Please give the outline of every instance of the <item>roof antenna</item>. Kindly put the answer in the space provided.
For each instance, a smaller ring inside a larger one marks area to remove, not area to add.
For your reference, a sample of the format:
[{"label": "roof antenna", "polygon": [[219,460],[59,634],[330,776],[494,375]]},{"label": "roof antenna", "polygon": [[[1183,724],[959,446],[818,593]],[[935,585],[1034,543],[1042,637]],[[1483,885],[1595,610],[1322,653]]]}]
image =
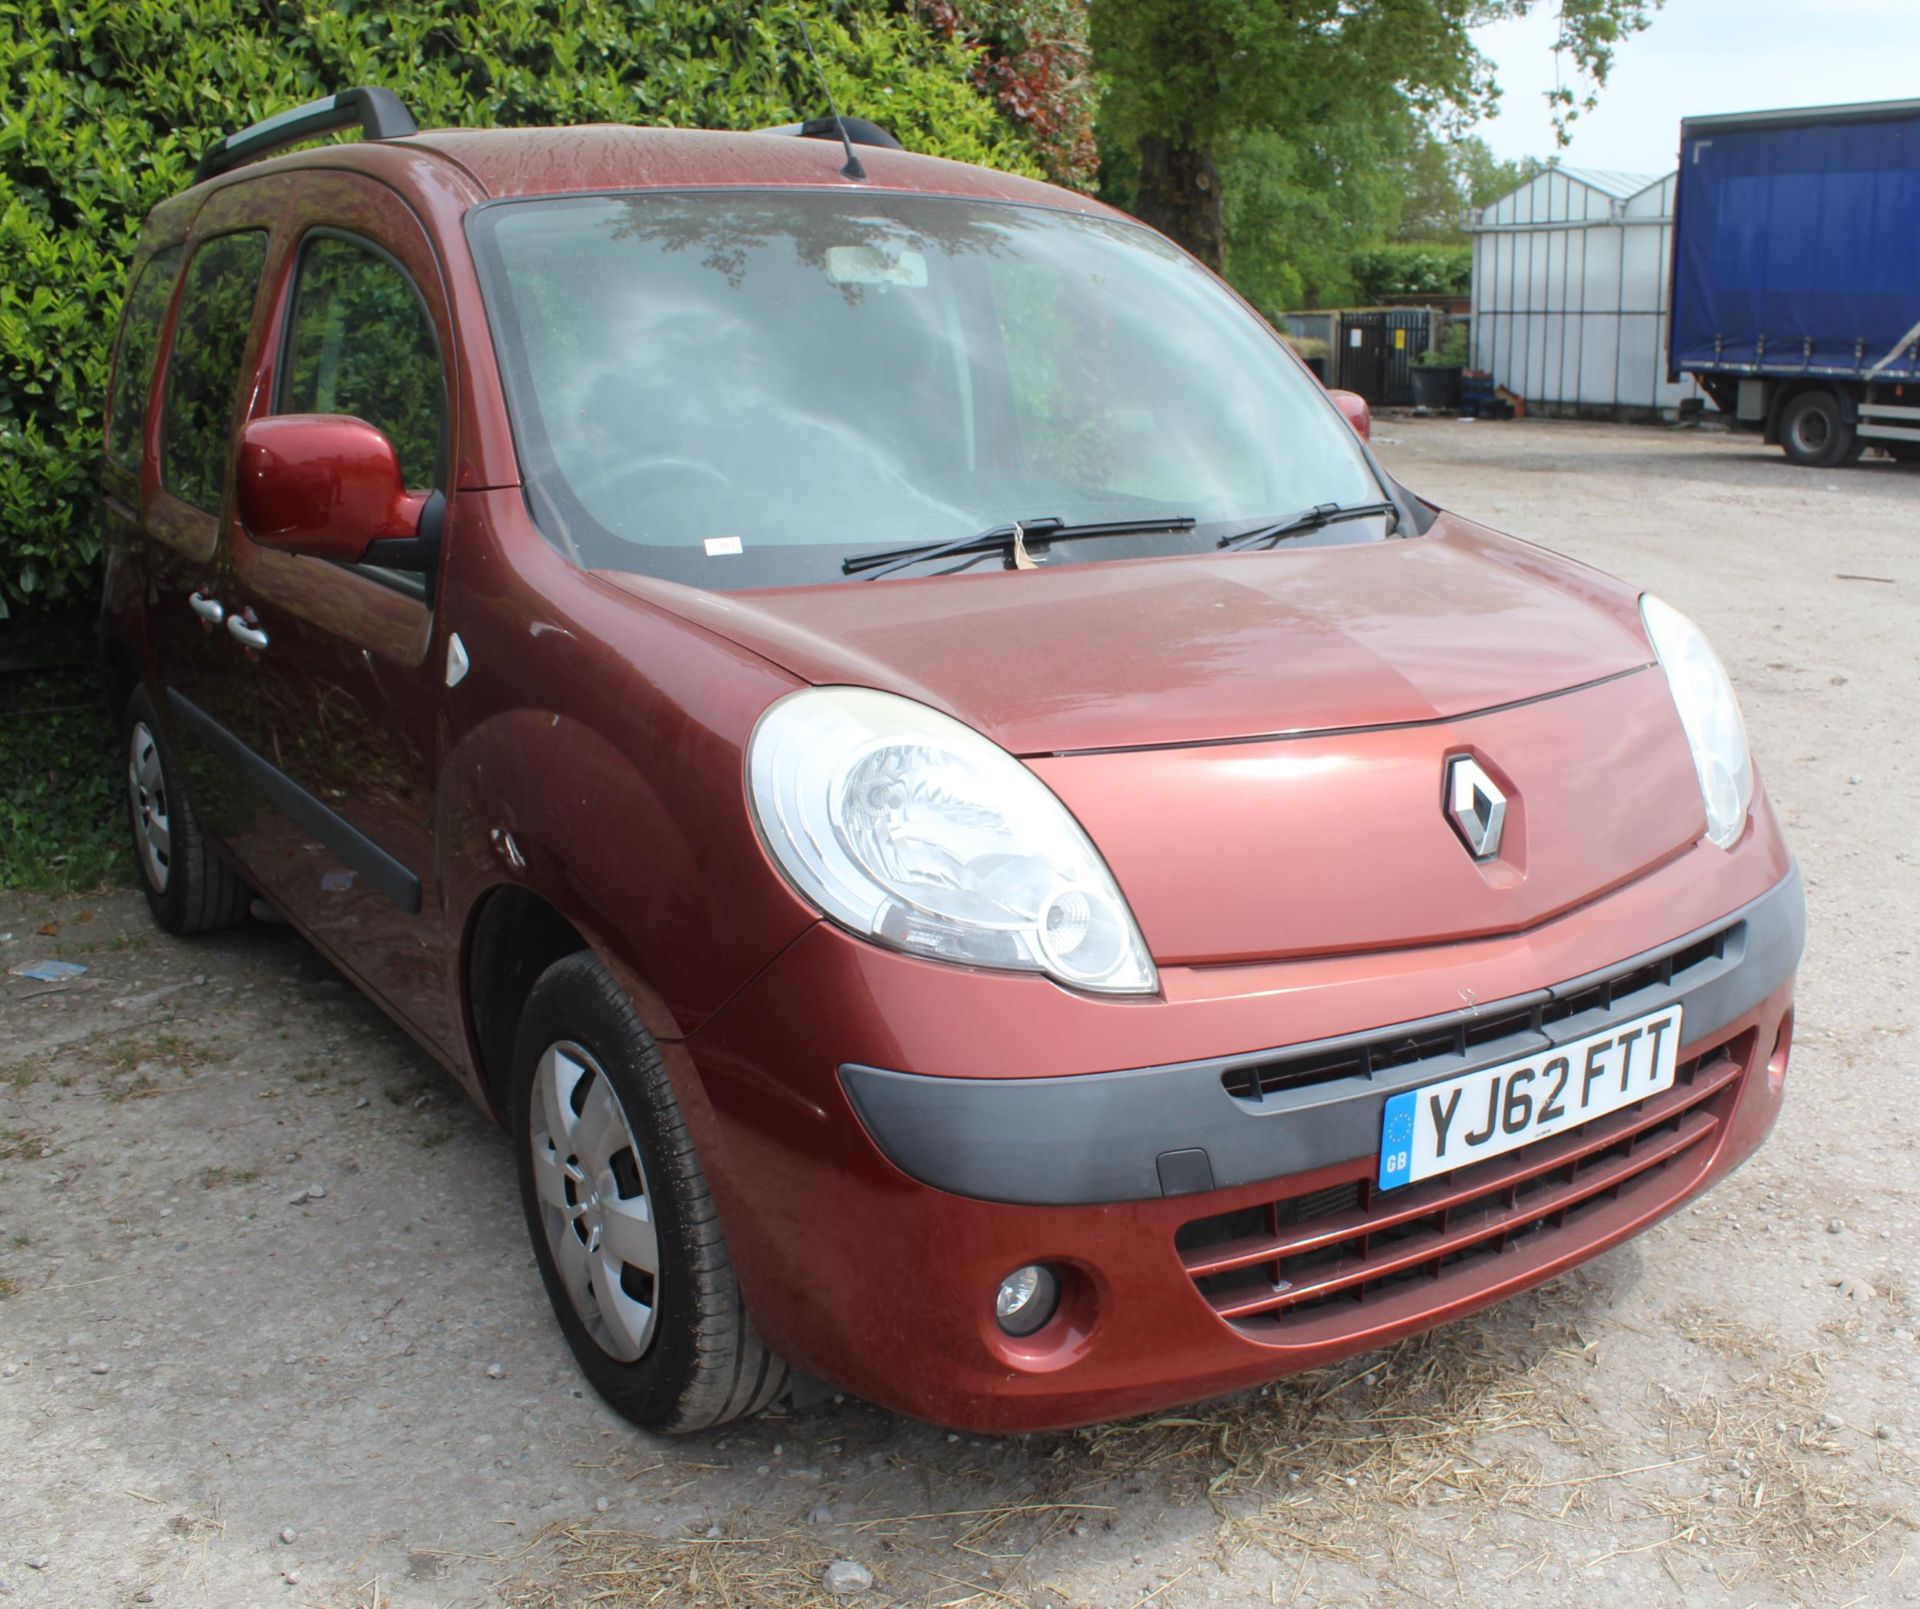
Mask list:
[{"label": "roof antenna", "polygon": [[807,51],[826,97],[835,128],[842,142],[847,160],[840,171],[846,177],[853,180],[865,180],[867,175],[855,152],[844,121],[839,112],[832,91],[811,40],[804,16],[796,18]]}]

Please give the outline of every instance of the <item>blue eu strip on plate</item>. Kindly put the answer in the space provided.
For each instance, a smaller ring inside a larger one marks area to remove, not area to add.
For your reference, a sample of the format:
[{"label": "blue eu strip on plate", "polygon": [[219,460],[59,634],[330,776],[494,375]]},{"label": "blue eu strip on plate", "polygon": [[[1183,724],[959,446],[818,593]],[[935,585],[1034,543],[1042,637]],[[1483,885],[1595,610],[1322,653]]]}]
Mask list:
[{"label": "blue eu strip on plate", "polygon": [[1377,1187],[1383,1190],[1393,1189],[1408,1182],[1411,1165],[1411,1152],[1418,1090],[1407,1090],[1392,1096],[1385,1105]]}]

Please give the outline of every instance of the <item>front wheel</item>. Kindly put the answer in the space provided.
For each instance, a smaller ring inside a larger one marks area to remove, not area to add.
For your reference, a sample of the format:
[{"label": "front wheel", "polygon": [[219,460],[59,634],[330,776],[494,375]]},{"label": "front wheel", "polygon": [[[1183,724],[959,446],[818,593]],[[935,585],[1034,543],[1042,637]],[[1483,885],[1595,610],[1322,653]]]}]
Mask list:
[{"label": "front wheel", "polygon": [[1833,467],[1857,460],[1864,446],[1844,418],[1838,396],[1827,390],[1810,390],[1791,398],[1780,418],[1779,441],[1789,461],[1807,467]]},{"label": "front wheel", "polygon": [[788,1384],[788,1367],[759,1340],[744,1306],[705,1179],[659,1054],[618,984],[593,954],[583,951],[552,964],[536,982],[522,1016],[514,1051],[516,1152],[522,1201],[540,1272],[561,1329],[590,1384],[622,1415],[649,1429],[677,1433],[699,1431],[768,1406]]}]

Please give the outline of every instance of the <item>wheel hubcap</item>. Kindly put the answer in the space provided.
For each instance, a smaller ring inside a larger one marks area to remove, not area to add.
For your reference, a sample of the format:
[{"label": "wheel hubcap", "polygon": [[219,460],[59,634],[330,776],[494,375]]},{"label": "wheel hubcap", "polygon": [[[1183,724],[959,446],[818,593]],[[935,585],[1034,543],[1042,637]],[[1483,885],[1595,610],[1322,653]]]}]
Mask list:
[{"label": "wheel hubcap", "polygon": [[1801,416],[1797,423],[1796,432],[1798,443],[1802,450],[1810,453],[1817,452],[1826,446],[1830,438],[1829,422],[1820,414],[1809,413]]},{"label": "wheel hubcap", "polygon": [[137,848],[144,873],[156,893],[164,893],[169,882],[171,858],[170,809],[163,770],[154,736],[143,721],[133,724],[129,742],[128,787]]},{"label": "wheel hubcap", "polygon": [[622,1362],[635,1361],[646,1351],[654,1331],[658,1299],[659,1255],[652,1199],[627,1115],[611,1083],[593,1057],[575,1042],[563,1041],[550,1046],[538,1060],[528,1138],[542,1223],[549,1248],[576,1313],[602,1351]]}]

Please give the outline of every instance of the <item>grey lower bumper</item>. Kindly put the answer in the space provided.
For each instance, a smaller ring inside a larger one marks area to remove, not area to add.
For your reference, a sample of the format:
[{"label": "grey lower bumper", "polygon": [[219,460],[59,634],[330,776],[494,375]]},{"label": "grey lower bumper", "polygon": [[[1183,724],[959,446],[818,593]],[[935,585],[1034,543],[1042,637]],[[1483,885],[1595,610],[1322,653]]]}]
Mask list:
[{"label": "grey lower bumper", "polygon": [[[1585,977],[1468,1011],[1260,1053],[1092,1075],[995,1080],[920,1075],[846,1064],[840,1070],[845,1090],[876,1143],[907,1174],[934,1187],[971,1198],[1035,1205],[1097,1204],[1218,1190],[1350,1160],[1377,1149],[1383,1104],[1392,1093],[1512,1059],[1599,1031],[1611,1022],[1682,1004],[1687,1042],[1695,1042],[1743,1016],[1793,977],[1805,941],[1804,891],[1797,868],[1767,894],[1707,927]],[[1369,1071],[1288,1083],[1288,1068],[1336,1065],[1342,1057],[1358,1053]],[[1437,1053],[1403,1059],[1408,1041],[1455,1043]],[[1688,957],[1669,979],[1645,977],[1657,963]],[[1605,1005],[1568,1012],[1603,989]],[[1513,1028],[1485,1038],[1486,1025]]]}]

